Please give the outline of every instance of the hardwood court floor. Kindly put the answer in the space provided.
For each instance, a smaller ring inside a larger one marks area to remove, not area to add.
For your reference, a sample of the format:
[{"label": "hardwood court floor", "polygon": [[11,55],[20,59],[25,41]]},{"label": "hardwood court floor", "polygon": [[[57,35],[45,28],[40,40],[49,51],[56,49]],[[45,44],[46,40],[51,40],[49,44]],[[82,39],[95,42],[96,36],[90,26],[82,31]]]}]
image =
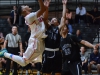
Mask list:
[{"label": "hardwood court floor", "polygon": [[[34,70],[28,70],[28,74],[26,74],[26,70],[18,70],[18,75],[37,75],[37,70],[33,69]],[[96,70],[92,70],[92,72],[93,74],[91,75],[98,75]],[[5,71],[6,70],[2,70],[1,72],[0,70],[0,75],[4,75]],[[82,70],[82,75],[85,75],[83,71]],[[10,71],[10,75],[12,75],[12,71]],[[44,73],[43,75],[45,75]],[[23,71],[23,72],[22,73],[22,71]],[[41,75],[42,75],[42,74],[41,73]]]}]

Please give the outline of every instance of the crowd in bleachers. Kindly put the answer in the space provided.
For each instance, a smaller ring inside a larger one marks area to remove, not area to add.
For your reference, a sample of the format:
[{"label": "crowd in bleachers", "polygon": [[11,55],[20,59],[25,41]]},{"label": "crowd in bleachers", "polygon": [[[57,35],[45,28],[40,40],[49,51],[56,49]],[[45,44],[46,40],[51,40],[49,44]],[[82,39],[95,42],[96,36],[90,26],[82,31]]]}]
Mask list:
[{"label": "crowd in bleachers", "polygon": [[[77,29],[76,33],[73,28],[74,23],[75,24],[79,24],[83,22],[89,27],[92,24],[99,25],[100,23],[100,14],[98,10],[98,7],[96,6],[94,6],[93,10],[92,10],[89,12],[87,12],[86,8],[81,5],[83,4],[79,3],[79,5],[76,9],[75,19],[73,21],[72,16],[73,15],[71,11],[69,11],[71,10],[67,8],[66,15],[66,25],[68,25],[69,30],[69,34],[75,34],[79,39],[83,39],[83,37],[81,33],[81,30],[79,29]],[[90,54],[90,58],[88,54],[87,56],[85,53],[86,50],[85,47],[82,46],[80,49],[81,53],[80,51],[82,63],[82,68],[84,69],[85,73],[86,74],[90,73],[88,74],[91,75],[92,71],[91,73],[91,69],[96,69],[99,75],[100,75],[100,56],[99,49],[95,50],[92,51],[94,52]],[[23,16],[19,16],[19,14],[17,12],[17,8],[18,7],[14,6],[12,12],[11,10],[10,16],[7,20],[10,26],[12,27],[14,26],[18,28],[19,27],[23,27],[23,26],[25,22],[24,23],[24,18]],[[38,69],[37,75],[39,75],[41,70],[41,68],[42,64],[41,66],[42,59],[41,61],[42,57],[40,55],[41,59],[36,59],[28,65],[24,67],[22,67],[18,65],[18,68],[25,69],[26,69],[26,74],[27,72],[27,70],[36,67],[37,71]],[[26,34],[25,34],[24,38],[20,38],[23,40],[21,40],[23,52],[25,51],[28,45],[28,40],[30,36],[30,29],[28,26],[27,29],[28,29]],[[7,59],[4,58],[0,58],[0,70],[8,68],[5,66],[7,66],[6,63],[7,63]],[[4,47],[4,42],[7,36],[6,34],[6,37],[4,37],[2,31],[0,31],[0,48],[3,49]],[[11,70],[12,69],[14,68],[13,62],[10,66],[9,64]],[[35,63],[35,61],[38,61],[38,63]],[[52,22],[51,20],[50,22]],[[18,52],[20,52],[19,50]]]}]

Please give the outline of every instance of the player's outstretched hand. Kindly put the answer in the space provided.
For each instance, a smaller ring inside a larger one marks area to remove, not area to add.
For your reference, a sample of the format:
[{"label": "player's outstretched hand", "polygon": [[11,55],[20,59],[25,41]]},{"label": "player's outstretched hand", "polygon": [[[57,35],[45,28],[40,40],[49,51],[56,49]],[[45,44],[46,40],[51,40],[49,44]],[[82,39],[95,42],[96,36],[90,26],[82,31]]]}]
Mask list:
[{"label": "player's outstretched hand", "polygon": [[94,49],[97,49],[99,46],[99,44],[95,44],[97,45],[94,45]]},{"label": "player's outstretched hand", "polygon": [[47,7],[49,7],[51,0],[44,0],[44,5]]},{"label": "player's outstretched hand", "polygon": [[66,4],[68,0],[62,0],[62,3],[65,4]]}]

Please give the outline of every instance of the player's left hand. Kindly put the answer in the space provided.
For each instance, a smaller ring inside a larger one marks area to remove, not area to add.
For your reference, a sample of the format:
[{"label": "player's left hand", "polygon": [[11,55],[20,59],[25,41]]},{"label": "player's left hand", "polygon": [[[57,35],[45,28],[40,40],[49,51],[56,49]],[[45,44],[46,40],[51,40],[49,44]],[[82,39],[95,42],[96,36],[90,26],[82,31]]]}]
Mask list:
[{"label": "player's left hand", "polygon": [[96,46],[95,44],[93,48],[96,49],[99,47],[99,44],[96,44]]},{"label": "player's left hand", "polygon": [[66,4],[68,0],[62,0],[62,3],[65,4]]}]

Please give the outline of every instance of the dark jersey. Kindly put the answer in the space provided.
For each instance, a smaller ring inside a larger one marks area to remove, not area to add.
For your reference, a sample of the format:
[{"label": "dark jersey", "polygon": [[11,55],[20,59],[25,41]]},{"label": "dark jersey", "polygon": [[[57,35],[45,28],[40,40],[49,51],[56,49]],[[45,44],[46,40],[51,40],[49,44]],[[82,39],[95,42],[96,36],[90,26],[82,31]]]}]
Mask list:
[{"label": "dark jersey", "polygon": [[81,39],[79,39],[74,35],[72,35],[68,34],[66,38],[62,38],[61,36],[61,40],[60,47],[62,49],[62,53],[64,51],[63,57],[64,55],[63,59],[65,59],[63,60],[74,61],[78,60],[76,61],[80,60],[80,50],[78,46],[75,44],[80,43]]},{"label": "dark jersey", "polygon": [[60,35],[58,26],[53,26],[51,25],[46,32],[47,36],[48,35],[46,39],[45,40],[45,47],[48,48],[52,48],[53,49],[61,47],[60,46],[60,40],[61,36]]}]

